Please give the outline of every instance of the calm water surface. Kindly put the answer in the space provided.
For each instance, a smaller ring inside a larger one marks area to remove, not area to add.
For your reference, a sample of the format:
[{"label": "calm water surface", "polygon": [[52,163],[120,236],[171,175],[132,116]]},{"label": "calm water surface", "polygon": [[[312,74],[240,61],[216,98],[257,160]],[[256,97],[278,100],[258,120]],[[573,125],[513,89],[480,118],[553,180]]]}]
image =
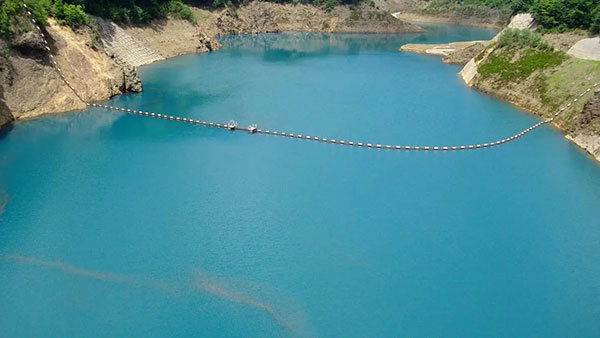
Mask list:
[{"label": "calm water surface", "polygon": [[[508,145],[476,152],[424,153],[367,150],[218,130],[95,109],[19,123],[0,137],[0,332],[3,337],[84,337],[213,336],[234,337],[303,336],[347,337],[402,336],[598,336],[600,328],[600,167],[549,126]],[[494,31],[433,25],[425,35],[356,35],[282,34],[224,38],[224,49],[213,54],[185,56],[141,68],[146,91],[113,99],[114,104],[220,122],[258,123],[261,128],[365,142],[402,144],[479,143],[506,137],[537,121],[535,117],[465,87],[456,74],[460,68],[443,64],[438,58],[397,52],[396,48],[406,42],[438,42],[490,38]]]}]

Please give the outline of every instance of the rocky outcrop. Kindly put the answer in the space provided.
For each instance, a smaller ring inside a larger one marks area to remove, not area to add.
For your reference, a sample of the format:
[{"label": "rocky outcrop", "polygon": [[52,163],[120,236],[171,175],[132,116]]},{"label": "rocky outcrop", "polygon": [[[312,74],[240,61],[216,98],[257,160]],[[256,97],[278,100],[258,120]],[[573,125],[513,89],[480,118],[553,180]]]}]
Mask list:
[{"label": "rocky outcrop", "polygon": [[110,57],[113,58],[115,63],[120,66],[122,71],[123,75],[122,87],[120,88],[122,93],[141,92],[143,88],[142,86],[142,82],[139,76],[135,67],[129,64],[113,54],[109,54]]},{"label": "rocky outcrop", "polygon": [[424,54],[432,55],[443,56],[443,62],[451,64],[457,64],[464,65],[482,52],[489,43],[489,41],[468,41],[464,42],[455,42],[444,44],[405,44],[399,48],[400,51]]},{"label": "rocky outcrop", "polygon": [[[570,102],[597,81],[600,73],[597,67],[593,62],[565,56],[552,66],[535,68],[525,76],[514,76],[503,79],[499,71],[489,71],[503,62],[509,63],[502,66],[503,69],[518,69],[520,63],[532,51],[522,48],[516,48],[509,46],[487,48],[476,57],[470,60],[460,73],[464,81],[478,90],[509,102],[544,118],[549,118],[560,108]],[[600,161],[600,102],[599,93],[595,92],[595,97],[583,106],[584,100],[589,100],[589,95],[582,97],[568,109],[553,120],[554,125],[565,132],[568,139],[587,151]],[[520,29],[531,29],[535,27],[535,23],[530,15],[523,14],[515,16],[508,27]],[[558,42],[558,50],[566,51],[565,44],[573,40],[573,33],[567,33],[567,37],[552,33],[548,40],[544,35],[545,40],[551,43]],[[480,66],[488,64],[492,65],[482,76],[479,72]],[[554,53],[547,53],[544,57],[560,57]],[[502,61],[506,56],[510,56],[509,61]],[[493,39],[496,41],[501,32]]]},{"label": "rocky outcrop", "polygon": [[[220,45],[215,39],[205,32],[205,28],[198,25],[194,25],[184,20],[172,19],[155,21],[146,26],[122,26],[120,32],[136,42],[136,45],[143,47],[144,51],[138,54],[150,56],[143,60],[137,60],[134,65],[138,66],[160,60],[186,54],[203,53],[214,51],[219,49]],[[124,54],[113,51],[118,55],[122,56]],[[128,49],[124,49],[121,51],[127,53]]]},{"label": "rocky outcrop", "polygon": [[42,39],[40,35],[33,31],[30,31],[17,36],[11,42],[11,48],[15,50],[21,54],[30,57],[43,58],[45,51],[44,44]]},{"label": "rocky outcrop", "polygon": [[594,97],[585,104],[581,113],[574,120],[572,129],[567,137],[568,138],[591,154],[600,161],[600,89],[594,92]]},{"label": "rocky outcrop", "polygon": [[208,36],[202,33],[199,33],[198,43],[198,47],[196,48],[196,52],[198,53],[202,53],[215,51],[221,48],[221,46],[219,42],[215,39]]},{"label": "rocky outcrop", "polygon": [[[510,21],[506,28],[515,29],[531,29],[535,28],[536,25],[533,16],[529,13],[521,13],[513,16]],[[496,39],[499,35],[498,35],[494,38]]]},{"label": "rocky outcrop", "polygon": [[314,32],[378,33],[424,32],[422,28],[416,25],[396,19],[388,13],[363,5],[356,7],[340,6],[330,11],[326,11],[318,7],[300,4],[282,4],[254,1],[235,10],[229,9],[224,10],[215,20],[216,25],[219,29],[219,34],[225,35],[230,34],[251,34],[267,32],[293,31]]},{"label": "rocky outcrop", "polygon": [[581,113],[575,118],[570,132],[575,133],[587,130],[593,127],[600,129],[600,90],[596,90],[594,93],[594,97],[586,103],[584,105]]},{"label": "rocky outcrop", "polygon": [[[109,21],[94,17],[100,37],[91,28],[85,27],[75,31],[50,19],[45,32],[56,61],[67,79],[86,102],[105,100],[115,95],[142,90],[142,84],[137,74],[136,67],[167,58],[185,54],[210,52],[221,48],[214,36],[229,34],[235,34],[292,31],[361,32],[376,33],[421,32],[421,27],[398,20],[383,12],[367,6],[354,7],[340,6],[329,12],[314,6],[300,4],[296,5],[254,1],[235,10],[229,9],[211,12],[196,8],[197,24],[177,19],[160,20],[142,27],[117,25]],[[29,32],[15,37],[9,42],[0,40],[0,48],[4,44],[9,53],[0,57],[0,125],[16,120],[52,113],[81,109],[87,106],[65,84],[52,66],[43,42],[32,26],[24,29]],[[22,19],[23,25],[31,25],[30,21]]]},{"label": "rocky outcrop", "polygon": [[[54,68],[50,65],[50,60],[39,36],[31,31],[14,38],[8,42],[3,40],[7,53],[1,60],[0,71],[1,100],[0,107],[0,124],[41,115],[86,108],[85,104],[67,87]],[[95,50],[88,45],[92,31],[88,28],[76,32],[69,28],[57,25],[55,21],[49,20],[46,30],[46,35],[49,41],[54,58],[64,74],[85,101],[105,100],[115,95],[141,90],[141,83],[134,68],[124,63],[118,64],[103,51]]]},{"label": "rocky outcrop", "polygon": [[[10,108],[6,105],[5,94],[5,86],[10,86],[13,82],[13,73],[11,65],[8,59],[8,55],[6,54],[4,55],[0,55],[0,83],[3,84],[0,88],[0,126],[1,126],[15,119],[11,112]],[[8,46],[4,40],[0,40],[0,50],[8,50]]]}]

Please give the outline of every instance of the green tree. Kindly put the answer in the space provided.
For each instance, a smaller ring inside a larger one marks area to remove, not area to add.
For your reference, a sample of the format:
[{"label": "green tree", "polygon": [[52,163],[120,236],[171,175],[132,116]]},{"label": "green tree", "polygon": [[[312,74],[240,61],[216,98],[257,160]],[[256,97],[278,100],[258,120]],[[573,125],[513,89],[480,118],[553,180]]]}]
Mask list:
[{"label": "green tree", "polygon": [[592,16],[591,21],[590,29],[592,33],[596,34],[600,33],[600,3],[594,10],[591,15]]}]

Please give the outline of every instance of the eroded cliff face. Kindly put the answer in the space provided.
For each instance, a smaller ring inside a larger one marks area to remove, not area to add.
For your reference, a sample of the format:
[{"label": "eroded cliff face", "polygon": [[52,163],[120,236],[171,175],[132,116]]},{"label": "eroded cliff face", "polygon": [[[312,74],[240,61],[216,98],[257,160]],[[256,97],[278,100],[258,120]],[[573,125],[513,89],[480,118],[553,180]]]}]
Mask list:
[{"label": "eroded cliff face", "polygon": [[268,2],[254,1],[235,10],[227,9],[220,13],[215,20],[215,24],[221,35],[289,31],[357,33],[390,33],[413,32],[424,32],[421,27],[395,18],[387,12],[381,11],[364,4],[357,7],[339,6],[329,12],[314,6],[299,4],[279,4]]},{"label": "eroded cliff face", "polygon": [[600,90],[596,90],[593,98],[588,101],[583,107],[582,111],[574,120],[571,130],[569,131],[568,138],[585,149],[597,159],[600,160]]},{"label": "eroded cliff face", "polygon": [[[198,23],[192,24],[184,20],[172,19],[160,20],[143,27],[117,25],[109,21],[96,18],[99,36],[90,28],[82,28],[75,31],[50,20],[45,30],[55,59],[65,76],[85,101],[91,102],[105,100],[115,95],[143,90],[135,67],[183,54],[210,52],[221,48],[215,37],[220,35],[291,31],[355,32],[380,33],[409,32],[423,32],[421,27],[398,20],[386,13],[365,5],[355,8],[340,6],[329,12],[314,6],[283,4],[254,1],[235,10],[230,9],[210,11],[193,8]],[[86,106],[65,84],[52,66],[43,42],[32,26],[27,33],[15,37],[9,41],[0,40],[0,126],[12,121],[53,113],[82,109]]]},{"label": "eroded cliff face", "polygon": [[33,29],[8,41],[0,41],[4,54],[0,61],[0,84],[1,90],[0,113],[0,124],[46,114],[82,109],[87,106],[65,84],[51,64],[49,53],[55,55],[54,59],[65,75],[84,100],[89,101],[105,100],[115,95],[141,90],[141,82],[135,70],[130,66],[112,58],[92,43],[92,29],[81,29],[76,32],[69,28],[57,25],[52,19],[45,28],[47,39],[51,48],[50,52],[46,51],[41,37]]}]

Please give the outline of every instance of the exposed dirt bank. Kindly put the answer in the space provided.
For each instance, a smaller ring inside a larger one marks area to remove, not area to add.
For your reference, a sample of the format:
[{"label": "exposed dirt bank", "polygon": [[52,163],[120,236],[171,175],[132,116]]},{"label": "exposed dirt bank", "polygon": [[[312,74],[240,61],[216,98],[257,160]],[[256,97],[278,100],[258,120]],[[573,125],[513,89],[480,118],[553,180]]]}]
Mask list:
[{"label": "exposed dirt bank", "polygon": [[507,18],[503,15],[484,17],[467,17],[458,15],[454,15],[451,13],[442,13],[435,15],[416,12],[412,11],[395,12],[394,16],[399,19],[417,23],[421,22],[426,23],[433,23],[448,24],[468,26],[475,27],[501,29],[507,24]]},{"label": "exposed dirt bank", "polygon": [[[0,112],[0,124],[16,120],[47,114],[86,108],[85,104],[66,86],[53,67],[39,35],[31,31],[15,38],[11,41],[0,40],[1,47],[5,53],[0,59],[0,79],[2,98]],[[54,59],[61,68],[66,77],[78,91],[84,100],[89,101],[104,100],[114,95],[141,90],[141,84],[134,69],[128,65],[116,62],[107,55],[91,47],[91,29],[85,29],[75,32],[69,28],[58,25],[51,19],[46,28]]]},{"label": "exposed dirt bank", "polygon": [[388,13],[377,10],[365,4],[354,8],[346,6],[339,6],[329,12],[314,6],[299,4],[279,4],[255,1],[239,8],[236,12],[230,10],[226,10],[220,13],[216,20],[216,25],[219,29],[221,34],[237,34],[286,31],[317,31],[347,33],[385,33],[424,32],[423,28],[413,24],[397,20]]},{"label": "exposed dirt bank", "polygon": [[[600,62],[582,59],[570,56],[564,52],[577,42],[578,33],[566,33],[562,34],[550,34],[542,38],[555,45],[555,51],[539,50],[529,48],[499,47],[493,44],[468,62],[460,73],[467,84],[478,90],[509,102],[520,108],[531,112],[544,118],[549,118],[562,107],[576,98],[584,91],[600,80]],[[567,138],[588,152],[600,162],[600,112],[599,95],[593,96],[588,94],[574,104],[572,108],[560,114],[554,121],[555,126],[565,132]],[[519,27],[525,28],[533,26],[524,19],[525,15],[518,18]]]},{"label": "exposed dirt bank", "polygon": [[405,52],[442,56],[444,63],[464,65],[484,50],[489,43],[489,41],[467,41],[465,42],[456,42],[445,44],[406,44],[400,47],[399,50]]},{"label": "exposed dirt bank", "polygon": [[[135,67],[183,54],[211,52],[221,47],[214,38],[221,35],[289,31],[312,31],[378,33],[423,32],[421,27],[395,19],[391,15],[366,5],[356,7],[340,6],[329,12],[313,6],[282,4],[254,1],[235,10],[231,9],[209,11],[193,7],[197,21],[196,25],[177,19],[160,20],[143,27],[120,26],[108,21],[96,18],[99,36],[90,28],[82,28],[75,31],[50,20],[45,30],[56,61],[66,77],[85,101],[100,101],[124,93],[141,91],[142,87]],[[5,52],[0,58],[0,126],[13,121],[53,113],[82,109],[86,106],[63,82],[53,67],[40,37],[31,25],[29,32],[15,37],[9,41],[0,40],[0,47]]]}]

